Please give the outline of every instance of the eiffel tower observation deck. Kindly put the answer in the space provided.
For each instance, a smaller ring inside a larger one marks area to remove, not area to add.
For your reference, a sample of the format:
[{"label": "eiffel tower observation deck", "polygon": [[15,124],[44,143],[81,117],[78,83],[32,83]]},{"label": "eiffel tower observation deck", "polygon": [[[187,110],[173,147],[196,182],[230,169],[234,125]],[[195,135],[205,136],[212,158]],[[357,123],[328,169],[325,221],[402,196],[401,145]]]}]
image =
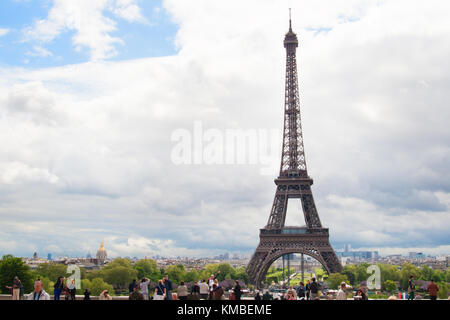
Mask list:
[{"label": "eiffel tower observation deck", "polygon": [[[299,44],[297,36],[292,29],[292,20],[289,18],[289,30],[285,36],[284,43],[286,50],[286,67],[283,140],[280,170],[279,175],[275,180],[276,190],[272,208],[266,226],[260,230],[260,242],[247,267],[250,282],[260,288],[271,264],[280,257],[293,253],[299,253],[308,255],[319,261],[329,273],[340,272],[342,267],[329,241],[329,234],[328,229],[323,227],[318,214],[311,189],[313,181],[308,175],[304,149],[300,107],[296,53]],[[288,201],[295,198],[301,199],[303,215],[307,226],[297,226],[289,227],[285,225]]]}]

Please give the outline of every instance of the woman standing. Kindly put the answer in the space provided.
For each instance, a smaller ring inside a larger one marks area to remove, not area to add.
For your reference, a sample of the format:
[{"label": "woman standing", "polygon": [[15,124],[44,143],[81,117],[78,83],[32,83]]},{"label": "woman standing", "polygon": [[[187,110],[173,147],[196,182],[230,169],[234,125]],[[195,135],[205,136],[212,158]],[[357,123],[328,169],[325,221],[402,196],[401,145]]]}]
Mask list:
[{"label": "woman standing", "polygon": [[70,300],[76,300],[76,290],[75,279],[71,279],[73,280],[68,284],[68,288],[70,297]]},{"label": "woman standing", "polygon": [[155,291],[154,300],[164,300],[166,295],[166,289],[164,285],[163,280],[159,280],[158,285],[155,287]]},{"label": "woman standing", "polygon": [[60,300],[60,296],[64,288],[64,277],[58,277],[58,279],[56,283],[54,285],[54,300]]}]

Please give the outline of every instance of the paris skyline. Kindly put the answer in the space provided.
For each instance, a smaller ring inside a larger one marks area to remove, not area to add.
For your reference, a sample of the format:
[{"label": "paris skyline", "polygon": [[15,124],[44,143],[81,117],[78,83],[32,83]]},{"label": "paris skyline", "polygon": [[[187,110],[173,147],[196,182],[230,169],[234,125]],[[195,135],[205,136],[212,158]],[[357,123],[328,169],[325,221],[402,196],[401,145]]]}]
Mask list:
[{"label": "paris skyline", "polygon": [[[279,171],[261,175],[262,164],[206,165],[175,165],[171,160],[173,131],[184,129],[192,132],[197,121],[207,130],[282,130],[285,55],[281,42],[288,28],[288,7],[292,7],[293,26],[299,38],[298,63],[300,98],[308,171],[314,182],[312,188],[323,225],[330,229],[330,241],[336,250],[351,242],[354,248],[378,250],[381,254],[417,251],[429,254],[450,254],[449,112],[446,102],[449,97],[449,28],[445,4],[426,5],[416,1],[397,1],[374,4],[368,1],[318,1],[324,6],[298,1],[249,1],[244,4],[233,1],[199,1],[191,4],[172,0],[160,2],[130,1],[128,7],[111,0],[96,5],[80,2],[49,1],[47,7],[38,1],[4,1],[0,11],[13,18],[21,9],[21,21],[0,19],[0,185],[0,253],[28,256],[33,252],[67,253],[81,256],[104,240],[111,256],[179,255],[210,256],[226,252],[251,253],[257,244],[259,229],[265,225],[273,199],[273,180]],[[82,29],[77,23],[77,9],[91,14]],[[295,220],[288,212],[288,222],[302,222],[302,215]],[[271,155],[279,164],[280,153]],[[74,17],[74,24],[61,22]]]}]

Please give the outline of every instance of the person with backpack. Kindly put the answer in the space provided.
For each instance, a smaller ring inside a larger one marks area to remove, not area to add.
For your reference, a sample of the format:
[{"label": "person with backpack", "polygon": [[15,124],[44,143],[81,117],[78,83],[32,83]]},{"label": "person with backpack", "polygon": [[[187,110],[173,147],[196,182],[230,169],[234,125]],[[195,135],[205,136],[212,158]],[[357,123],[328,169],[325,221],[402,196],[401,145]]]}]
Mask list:
[{"label": "person with backpack", "polygon": [[312,278],[312,283],[310,285],[310,298],[311,300],[315,300],[319,298],[318,297],[319,285],[315,278]]},{"label": "person with backpack", "polygon": [[414,276],[412,275],[411,274],[408,283],[408,300],[414,300],[415,296],[415,287]]}]

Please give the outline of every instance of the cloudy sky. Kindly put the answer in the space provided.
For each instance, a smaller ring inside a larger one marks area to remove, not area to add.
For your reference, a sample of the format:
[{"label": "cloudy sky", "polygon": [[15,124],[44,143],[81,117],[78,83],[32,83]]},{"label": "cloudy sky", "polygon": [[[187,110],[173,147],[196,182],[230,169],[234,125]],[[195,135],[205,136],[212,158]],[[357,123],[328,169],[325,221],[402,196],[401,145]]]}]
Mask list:
[{"label": "cloudy sky", "polygon": [[[353,248],[377,249],[383,254],[422,251],[429,254],[450,254],[450,24],[447,1],[382,1],[344,0],[340,1],[210,0],[3,0],[0,7],[0,253],[31,256],[35,250],[41,255],[93,255],[103,239],[110,256],[176,255],[207,256],[225,252],[252,253],[258,242],[258,232],[267,222],[274,195],[279,152],[271,152],[269,157],[276,167],[268,173],[263,162],[236,164],[178,164],[173,160],[174,132],[194,133],[196,124],[219,135],[229,130],[250,130],[279,133],[276,140],[281,144],[285,57],[282,41],[288,26],[288,8],[292,6],[293,26],[300,40],[298,57],[303,124],[308,172],[314,180],[313,192],[323,225],[330,228],[330,237],[335,250],[350,242]],[[291,202],[288,211],[288,224],[303,224],[299,203]],[[209,146],[221,147],[214,138]]]}]

